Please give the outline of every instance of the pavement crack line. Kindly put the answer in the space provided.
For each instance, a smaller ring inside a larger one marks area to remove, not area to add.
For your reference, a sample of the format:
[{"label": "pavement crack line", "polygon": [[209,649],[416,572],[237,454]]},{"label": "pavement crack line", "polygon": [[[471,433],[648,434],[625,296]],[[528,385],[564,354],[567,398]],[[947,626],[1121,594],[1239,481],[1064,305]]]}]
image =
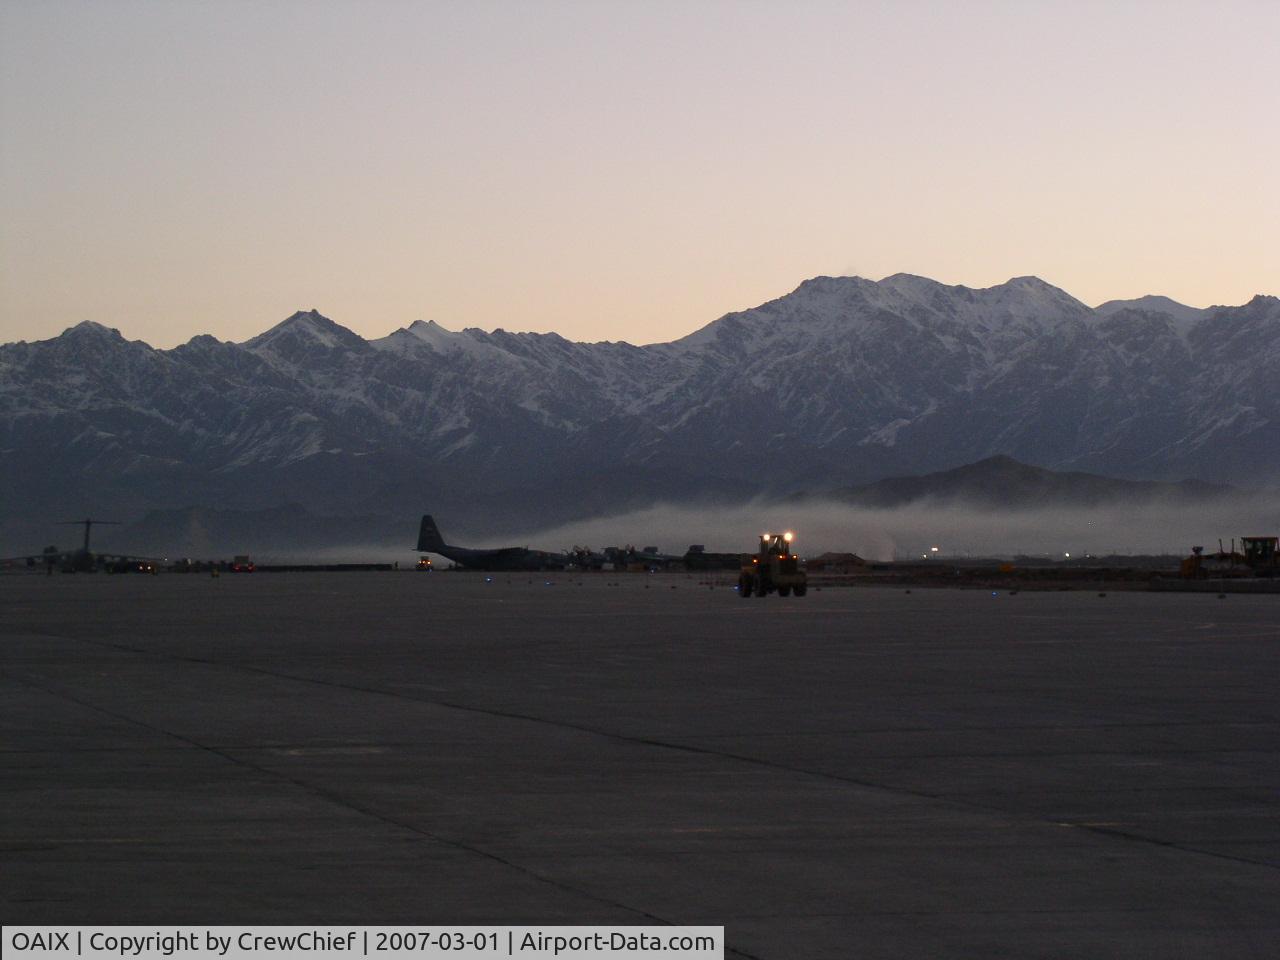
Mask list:
[{"label": "pavement crack line", "polygon": [[128,645],[73,637],[57,637],[102,648],[161,659],[241,671],[296,682],[381,696],[488,716],[534,723],[588,734],[622,742],[732,760],[754,766],[858,787],[897,796],[911,796],[959,809],[993,814],[1042,825],[1073,828],[1103,837],[1273,870],[1280,870],[1280,866],[1266,861],[1188,846],[1171,841],[1113,828],[1059,821],[1002,807],[835,773],[787,764],[750,755],[637,735],[630,735],[577,723],[509,710],[417,696],[393,690],[317,678],[210,658],[176,655]]},{"label": "pavement crack line", "polygon": [[28,687],[68,701],[117,720],[132,724],[155,734],[171,738],[226,761],[283,782],[289,783],[321,799],[362,816],[411,833],[421,838],[495,862],[537,881],[574,895],[635,914],[660,925],[670,926],[676,923],[644,910],[588,892],[510,860],[476,845],[434,833],[415,824],[390,816],[335,792],[307,781],[249,761],[220,748],[203,743],[191,737],[159,727],[60,690],[39,684],[26,677],[9,677]]}]

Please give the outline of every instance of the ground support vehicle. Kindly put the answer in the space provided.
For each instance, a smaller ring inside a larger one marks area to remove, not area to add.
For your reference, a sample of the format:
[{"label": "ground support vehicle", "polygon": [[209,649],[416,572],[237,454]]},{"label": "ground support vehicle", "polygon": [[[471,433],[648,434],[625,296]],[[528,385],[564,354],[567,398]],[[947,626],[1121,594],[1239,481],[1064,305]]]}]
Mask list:
[{"label": "ground support vehicle", "polygon": [[793,534],[788,532],[783,534],[762,534],[757,554],[744,556],[740,570],[738,588],[740,596],[744,598],[754,595],[762,597],[776,591],[780,597],[788,597],[794,592],[795,596],[802,597],[807,591],[807,579],[805,571],[799,567],[799,558],[791,549]]}]

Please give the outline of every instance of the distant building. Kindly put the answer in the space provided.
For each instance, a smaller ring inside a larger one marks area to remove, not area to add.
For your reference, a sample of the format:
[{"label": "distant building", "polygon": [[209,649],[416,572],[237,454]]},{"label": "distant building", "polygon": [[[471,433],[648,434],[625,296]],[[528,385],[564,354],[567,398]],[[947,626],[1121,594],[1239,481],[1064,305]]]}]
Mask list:
[{"label": "distant building", "polygon": [[806,568],[812,572],[839,573],[852,573],[865,572],[870,564],[855,553],[828,552],[806,560]]}]

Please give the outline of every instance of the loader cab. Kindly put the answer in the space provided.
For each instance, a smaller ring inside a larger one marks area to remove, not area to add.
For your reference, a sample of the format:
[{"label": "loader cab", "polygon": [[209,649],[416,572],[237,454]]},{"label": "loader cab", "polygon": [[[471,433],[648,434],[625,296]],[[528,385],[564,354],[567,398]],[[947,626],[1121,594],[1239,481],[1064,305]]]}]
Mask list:
[{"label": "loader cab", "polygon": [[1255,570],[1261,571],[1275,569],[1280,563],[1280,537],[1242,537],[1241,542],[1246,564]]},{"label": "loader cab", "polygon": [[791,552],[791,546],[792,534],[790,532],[781,534],[763,534],[760,539],[760,556],[778,555],[780,559],[789,556]]},{"label": "loader cab", "polygon": [[776,569],[781,573],[791,575],[796,573],[798,569],[798,556],[792,553],[791,543],[793,538],[793,533],[788,532],[781,534],[766,534],[761,537],[760,557],[763,562],[766,558],[772,562],[776,562]]}]

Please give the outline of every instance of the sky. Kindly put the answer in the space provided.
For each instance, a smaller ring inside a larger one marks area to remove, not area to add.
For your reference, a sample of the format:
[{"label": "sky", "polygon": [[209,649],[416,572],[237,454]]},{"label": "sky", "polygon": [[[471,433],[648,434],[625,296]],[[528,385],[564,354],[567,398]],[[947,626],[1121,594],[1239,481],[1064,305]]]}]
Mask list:
[{"label": "sky", "polygon": [[1158,292],[1194,306],[1243,303],[1256,293],[1280,293],[1280,2],[1250,2],[910,2],[698,2],[474,2],[287,0],[1,0],[0,5],[0,341],[45,339],[87,318],[164,348],[203,333],[240,341],[310,307],[369,338],[424,319],[446,327],[554,331],[575,340],[666,341],[787,292],[809,276],[914,273],[978,288],[1033,273],[1089,304]]}]

